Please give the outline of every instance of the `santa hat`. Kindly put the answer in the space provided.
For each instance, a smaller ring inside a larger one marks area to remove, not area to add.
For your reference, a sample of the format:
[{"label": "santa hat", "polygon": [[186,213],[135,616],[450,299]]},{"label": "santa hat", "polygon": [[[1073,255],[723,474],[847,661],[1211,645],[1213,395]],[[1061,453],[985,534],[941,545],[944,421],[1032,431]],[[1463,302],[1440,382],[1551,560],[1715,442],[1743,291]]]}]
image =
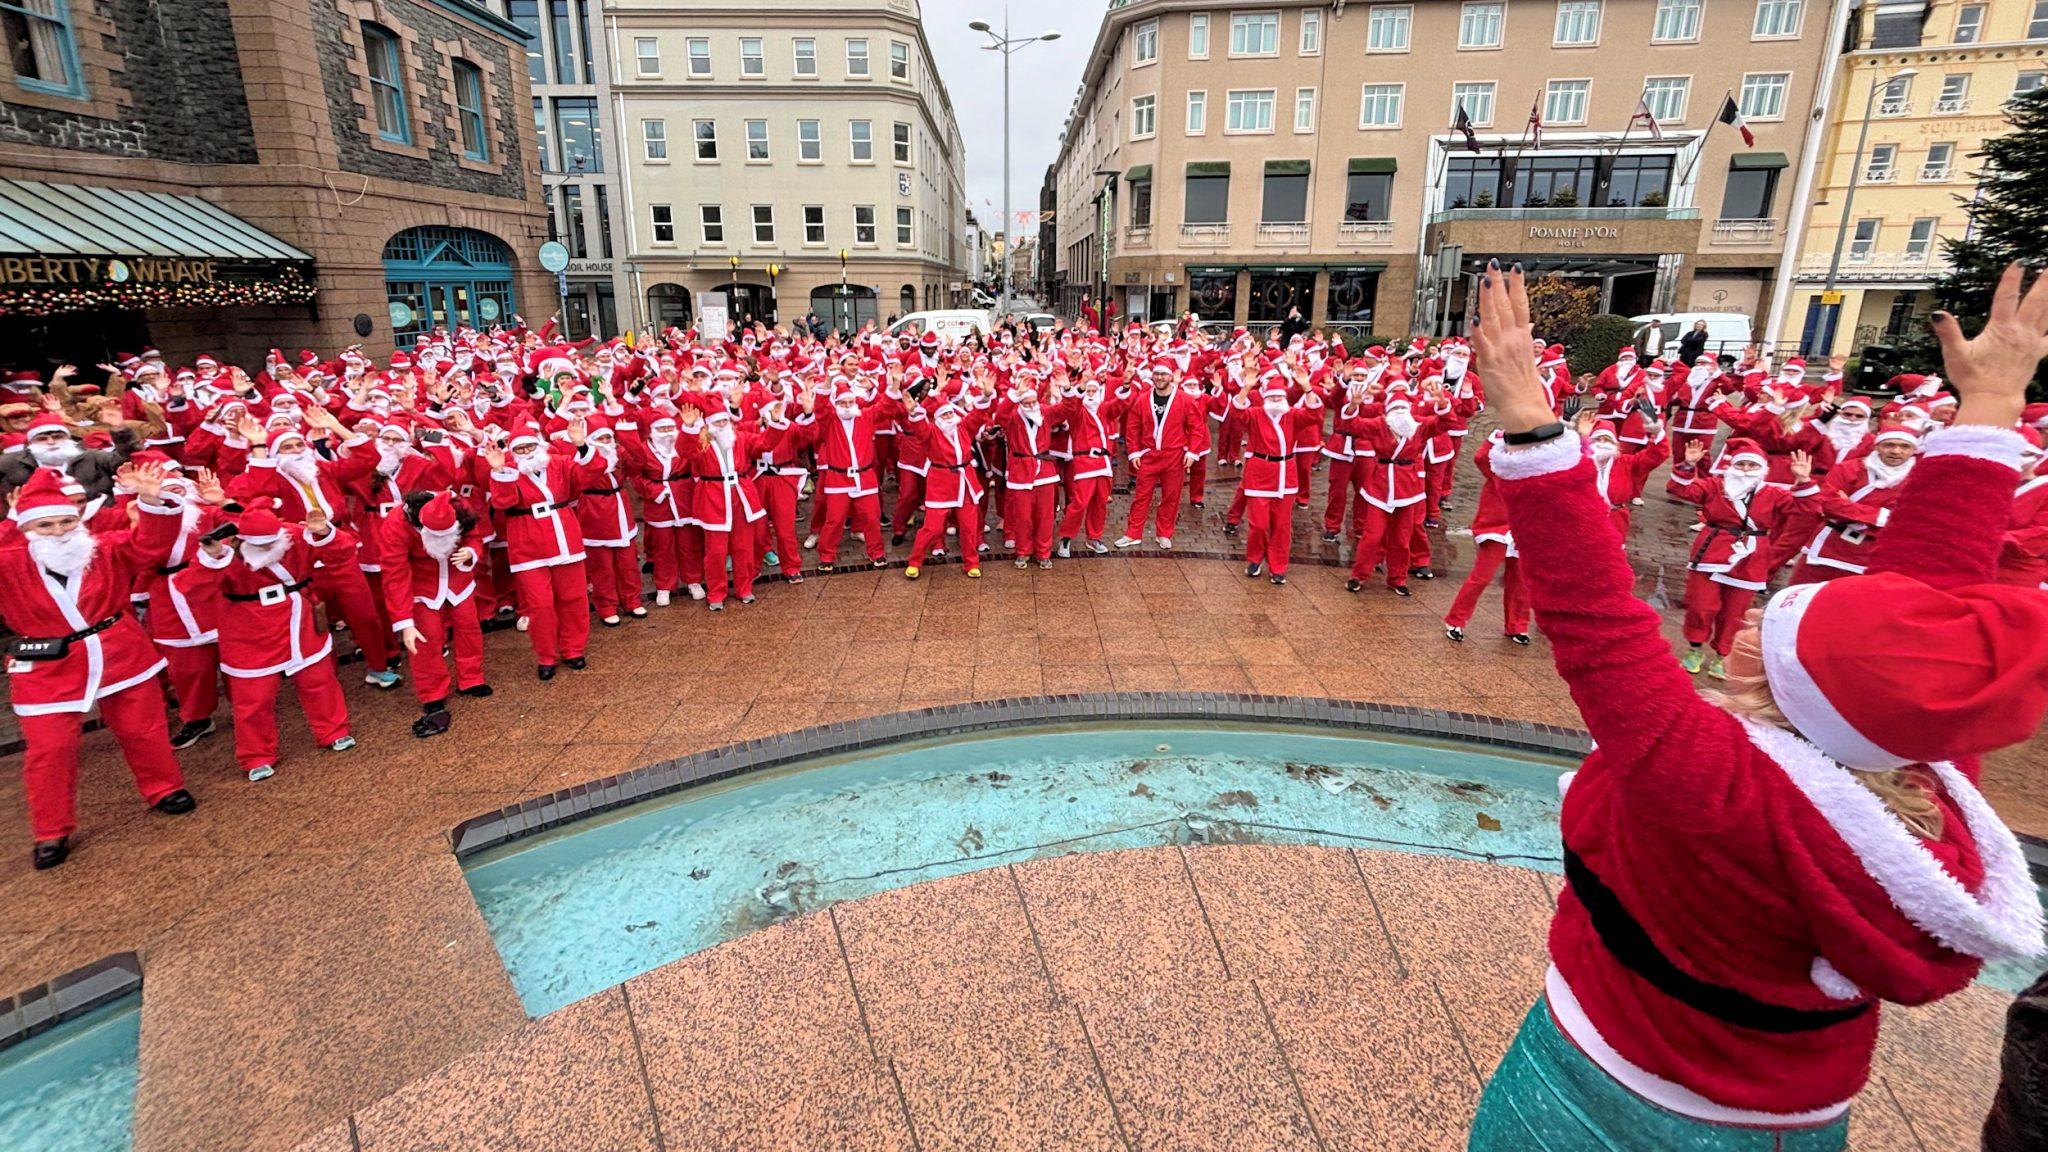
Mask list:
[{"label": "santa hat", "polygon": [[1663,362],[1653,361],[1642,368],[1646,376],[1661,378],[1667,374],[1667,367]]},{"label": "santa hat", "polygon": [[419,521],[421,529],[436,532],[447,532],[456,529],[459,523],[456,507],[448,492],[439,490],[420,508]]},{"label": "santa hat", "polygon": [[1415,357],[1426,356],[1428,351],[1428,338],[1418,336],[1412,340],[1406,351],[1406,356]]},{"label": "santa hat", "polygon": [[925,350],[936,350],[939,345],[939,337],[936,331],[932,329],[926,329],[919,342]]},{"label": "santa hat", "polygon": [[1806,374],[1807,366],[1804,359],[1796,356],[1787,360],[1781,368],[1781,375],[1787,378],[1796,379],[1802,378]]},{"label": "santa hat", "polygon": [[38,468],[18,490],[12,517],[17,524],[23,525],[46,518],[79,515],[79,507],[73,497],[82,499],[85,493],[76,480],[53,469]]},{"label": "santa hat", "polygon": [[1637,350],[1632,346],[1624,346],[1617,351],[1617,361],[1634,362],[1638,357]]},{"label": "santa hat", "polygon": [[1917,447],[1919,443],[1919,437],[1913,428],[1901,424],[1890,424],[1878,431],[1873,438],[1873,445],[1894,442],[1902,443]]},{"label": "santa hat", "polygon": [[24,432],[31,439],[46,432],[57,431],[69,436],[73,433],[70,424],[59,414],[52,412],[44,412],[33,418]]},{"label": "santa hat", "polygon": [[392,355],[389,362],[390,370],[394,372],[402,372],[409,371],[413,365],[413,358],[403,350],[396,350]]},{"label": "santa hat", "polygon": [[1259,393],[1261,400],[1272,398],[1286,399],[1288,394],[1287,390],[1284,386],[1277,384],[1267,384]]},{"label": "santa hat", "polygon": [[660,431],[673,431],[678,429],[678,422],[674,417],[666,415],[660,415],[651,420],[648,426],[650,433]]},{"label": "santa hat", "polygon": [[1545,351],[1539,362],[1539,368],[1560,368],[1566,366],[1566,351],[1562,345],[1552,344]]},{"label": "santa hat", "polygon": [[509,449],[516,449],[527,444],[538,445],[542,443],[541,432],[537,425],[529,421],[520,424],[512,432],[507,445]]},{"label": "santa hat", "polygon": [[1738,438],[1728,441],[1724,448],[1723,463],[1730,465],[1748,460],[1760,466],[1768,466],[1768,458],[1758,443],[1750,439]]},{"label": "santa hat", "polygon": [[1940,407],[1953,406],[1958,404],[1958,399],[1954,394],[1942,393],[1931,398],[1927,401],[1929,409]]},{"label": "santa hat", "polygon": [[1861,411],[1867,417],[1872,411],[1870,403],[1859,397],[1851,397],[1842,401],[1838,407],[1839,412],[1847,413],[1853,410]]},{"label": "santa hat", "polygon": [[195,363],[200,369],[217,368],[220,366],[218,360],[210,354],[201,354],[196,359]]},{"label": "santa hat", "polygon": [[2028,740],[2048,714],[2048,600],[2036,589],[2012,585],[1980,584],[1942,591],[1900,573],[1880,573],[1788,588],[1771,599],[1762,622],[1764,668],[1777,706],[1803,738],[1846,767],[1874,772],[1983,754]]},{"label": "santa hat", "polygon": [[258,507],[243,511],[236,519],[236,533],[240,540],[246,543],[262,545],[276,541],[283,533],[282,523],[274,511],[268,508]]},{"label": "santa hat", "polygon": [[1612,425],[1604,424],[1597,424],[1588,434],[1588,441],[1604,439],[1618,442],[1618,437]]}]

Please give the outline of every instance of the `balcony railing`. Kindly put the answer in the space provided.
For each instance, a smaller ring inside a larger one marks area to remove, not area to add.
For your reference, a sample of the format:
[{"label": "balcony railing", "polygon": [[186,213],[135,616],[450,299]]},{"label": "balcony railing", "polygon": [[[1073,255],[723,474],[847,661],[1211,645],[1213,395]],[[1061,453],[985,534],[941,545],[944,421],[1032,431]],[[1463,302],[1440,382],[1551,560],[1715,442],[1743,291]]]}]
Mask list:
[{"label": "balcony railing", "polygon": [[1777,239],[1779,224],[1775,218],[1757,218],[1753,219],[1722,219],[1714,222],[1710,243],[1721,245],[1736,245],[1769,244]]},{"label": "balcony railing", "polygon": [[1877,116],[1882,117],[1898,117],[1910,115],[1912,110],[1912,102],[1908,100],[1886,100],[1880,102],[1877,109]]},{"label": "balcony railing", "polygon": [[1697,208],[1645,207],[1530,207],[1454,208],[1441,210],[1431,214],[1430,223],[1446,223],[1464,221],[1527,221],[1568,220],[1592,223],[1638,220],[1698,220],[1701,212]]},{"label": "balcony railing", "polygon": [[1257,226],[1256,243],[1263,245],[1306,245],[1309,239],[1309,225],[1305,222],[1262,222]]},{"label": "balcony railing", "polygon": [[1231,232],[1231,224],[1225,223],[1185,223],[1179,227],[1182,243],[1192,246],[1220,246],[1228,243]]},{"label": "balcony railing", "polygon": [[1152,244],[1153,228],[1149,225],[1144,226],[1131,226],[1125,229],[1124,240],[1125,246],[1131,248],[1149,248]]},{"label": "balcony railing", "polygon": [[1946,183],[1952,178],[1952,168],[1948,165],[1924,165],[1920,172],[1919,181],[1925,183]]},{"label": "balcony railing", "polygon": [[[1884,280],[1914,281],[1931,279],[1947,270],[1947,260],[1931,246],[1923,250],[1883,251],[1871,246],[1858,246],[1853,240],[1844,253],[1842,269],[1846,278],[1859,281]],[[1824,251],[1803,255],[1799,267],[1799,279],[1818,280],[1826,275],[1833,253]]]},{"label": "balcony railing", "polygon": [[1338,237],[1339,243],[1377,246],[1392,245],[1394,226],[1391,221],[1344,221],[1339,224]]},{"label": "balcony railing", "polygon": [[1891,165],[1871,166],[1866,169],[1863,178],[1863,183],[1874,184],[1887,184],[1895,182],[1897,171],[1896,167]]},{"label": "balcony railing", "polygon": [[1933,111],[1937,114],[1967,114],[1970,109],[1970,102],[1967,97],[1940,98],[1934,103]]}]

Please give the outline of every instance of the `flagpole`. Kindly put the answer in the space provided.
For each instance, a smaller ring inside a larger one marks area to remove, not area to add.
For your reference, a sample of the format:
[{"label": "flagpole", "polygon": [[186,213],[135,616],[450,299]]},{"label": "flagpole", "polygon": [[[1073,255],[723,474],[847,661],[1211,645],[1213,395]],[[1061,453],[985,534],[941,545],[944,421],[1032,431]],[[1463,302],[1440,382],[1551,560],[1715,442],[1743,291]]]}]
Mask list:
[{"label": "flagpole", "polygon": [[1720,108],[1725,107],[1727,101],[1733,97],[1733,89],[1724,91],[1724,103],[1716,108],[1716,114],[1710,118],[1705,130],[1697,140],[1693,155],[1688,162],[1685,172],[1677,181],[1680,186],[1685,185],[1704,152],[1706,144],[1713,130],[1720,122]]}]

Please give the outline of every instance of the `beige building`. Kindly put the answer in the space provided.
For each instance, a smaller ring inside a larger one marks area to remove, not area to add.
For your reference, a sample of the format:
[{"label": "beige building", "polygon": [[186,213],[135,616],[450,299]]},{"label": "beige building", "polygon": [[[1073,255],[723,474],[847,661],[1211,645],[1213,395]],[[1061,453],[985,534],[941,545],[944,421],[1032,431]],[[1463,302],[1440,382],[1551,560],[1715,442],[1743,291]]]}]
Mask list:
[{"label": "beige building", "polygon": [[[1796,217],[1795,179],[1818,86],[1848,7],[1807,0],[1422,0],[1402,3],[1312,3],[1290,0],[1231,8],[1182,0],[1132,0],[1108,12],[1066,129],[1057,175],[1058,273],[1063,304],[1107,289],[1128,316],[1157,318],[1191,307],[1205,317],[1271,324],[1296,305],[1313,320],[1360,332],[1458,331],[1482,261],[1493,256],[1599,283],[1608,312],[1721,310],[1762,318]],[[1732,94],[1757,138],[1748,148],[1732,126],[1708,129]],[[1470,116],[1477,152],[1451,127],[1460,104]],[[1641,101],[1657,116],[1660,138],[1632,118]],[[1543,120],[1540,147],[1527,129],[1533,105]]]},{"label": "beige building", "polygon": [[2006,100],[2048,84],[2048,0],[1941,0],[1875,5],[1859,13],[1853,50],[1843,59],[1810,220],[1780,336],[1809,351],[1849,354],[1922,331],[1933,305],[1931,285],[1946,267],[1942,239],[1964,237],[1969,222],[1963,208],[1978,184],[1978,154],[1984,141],[2010,129],[2002,110]]},{"label": "beige building", "polygon": [[619,125],[627,272],[642,323],[683,324],[695,314],[695,293],[724,292],[731,315],[794,320],[813,310],[842,329],[918,309],[950,306],[964,295],[969,264],[962,144],[949,97],[933,62],[914,0],[804,0],[766,5],[750,0],[613,0],[604,15],[612,43],[614,122]]}]

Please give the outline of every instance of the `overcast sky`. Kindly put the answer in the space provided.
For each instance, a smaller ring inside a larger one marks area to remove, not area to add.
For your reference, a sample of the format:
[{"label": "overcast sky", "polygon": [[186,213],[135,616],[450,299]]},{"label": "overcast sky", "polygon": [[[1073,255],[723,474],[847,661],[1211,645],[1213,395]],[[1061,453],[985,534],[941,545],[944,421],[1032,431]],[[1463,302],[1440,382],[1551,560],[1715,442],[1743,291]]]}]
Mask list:
[{"label": "overcast sky", "polygon": [[[1025,46],[1011,57],[1011,109],[1010,224],[1012,232],[1036,232],[1036,219],[1019,228],[1017,212],[1034,211],[1046,167],[1057,158],[1061,126],[1080,81],[1082,68],[1108,6],[1105,0],[1031,0],[1011,6],[1010,33],[1014,39],[1056,29],[1062,39]],[[1000,32],[1005,15],[1001,0],[924,0],[923,13],[926,32],[953,103],[967,155],[966,182],[970,207],[984,227],[993,231],[1003,203],[1003,95],[1001,54],[979,48],[987,38],[966,26],[981,19]]]}]

